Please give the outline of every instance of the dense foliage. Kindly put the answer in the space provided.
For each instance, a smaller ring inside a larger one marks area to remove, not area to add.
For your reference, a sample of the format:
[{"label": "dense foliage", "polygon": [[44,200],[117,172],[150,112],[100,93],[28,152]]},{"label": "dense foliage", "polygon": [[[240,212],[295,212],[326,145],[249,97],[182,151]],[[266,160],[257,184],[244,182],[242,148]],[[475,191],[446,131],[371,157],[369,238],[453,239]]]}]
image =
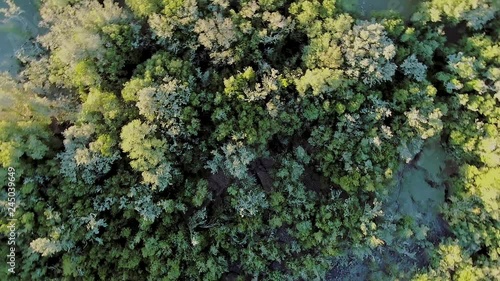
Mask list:
[{"label": "dense foliage", "polygon": [[[18,78],[0,75],[0,181],[7,191],[8,166],[16,169],[18,247],[15,280],[254,280],[312,280],[325,278],[335,258],[350,256],[374,262],[383,244],[411,259],[408,239],[412,238],[427,260],[404,269],[382,264],[369,278],[431,280],[491,280],[500,275],[500,42],[499,7],[489,0],[434,0],[423,2],[409,21],[390,13],[367,19],[348,13],[332,0],[178,0],[172,1],[150,0],[45,0],[39,9],[47,32],[37,39],[45,51],[28,60]],[[428,139],[438,139],[452,156],[454,169],[446,180],[447,198],[440,211],[449,230],[434,239],[427,237],[428,227],[414,224],[411,218],[388,215],[381,209],[389,188],[405,165],[412,165]],[[0,232],[9,233],[7,215],[1,215]],[[7,192],[1,191],[2,214],[7,213]]]}]

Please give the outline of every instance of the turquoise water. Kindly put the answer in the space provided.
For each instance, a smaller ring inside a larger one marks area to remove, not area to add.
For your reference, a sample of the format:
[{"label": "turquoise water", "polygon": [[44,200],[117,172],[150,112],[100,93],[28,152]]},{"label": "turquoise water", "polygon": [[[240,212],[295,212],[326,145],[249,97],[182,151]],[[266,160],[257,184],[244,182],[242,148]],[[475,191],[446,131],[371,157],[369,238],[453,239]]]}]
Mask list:
[{"label": "turquoise water", "polygon": [[[19,71],[19,66],[15,55],[30,45],[29,40],[36,37],[40,30],[38,27],[39,18],[38,9],[39,5],[37,0],[14,0],[15,5],[20,9],[15,13],[7,17],[3,14],[0,14],[0,72],[6,71],[14,75]],[[0,9],[9,7],[6,0],[0,0]]]}]

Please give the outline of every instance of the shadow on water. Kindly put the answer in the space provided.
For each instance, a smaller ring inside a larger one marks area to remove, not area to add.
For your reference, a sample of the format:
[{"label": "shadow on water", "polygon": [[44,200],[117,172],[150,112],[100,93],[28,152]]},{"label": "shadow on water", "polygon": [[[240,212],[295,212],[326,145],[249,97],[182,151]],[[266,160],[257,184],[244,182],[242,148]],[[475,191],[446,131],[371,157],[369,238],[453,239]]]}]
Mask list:
[{"label": "shadow on water", "polygon": [[[20,9],[10,15],[0,14],[0,72],[8,71],[12,75],[16,75],[19,69],[18,61],[16,58],[16,54],[28,43],[31,38],[35,38],[40,32],[38,25],[40,19],[38,10],[39,6],[39,1],[35,0],[15,0],[11,1]],[[9,9],[8,0],[0,0],[0,9]]]}]

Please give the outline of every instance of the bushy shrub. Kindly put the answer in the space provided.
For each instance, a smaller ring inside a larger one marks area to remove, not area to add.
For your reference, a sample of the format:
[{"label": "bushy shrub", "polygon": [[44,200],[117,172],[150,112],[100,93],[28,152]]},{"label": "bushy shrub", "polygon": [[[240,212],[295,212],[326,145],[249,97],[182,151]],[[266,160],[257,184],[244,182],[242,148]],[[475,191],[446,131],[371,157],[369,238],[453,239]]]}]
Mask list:
[{"label": "bushy shrub", "polygon": [[391,81],[398,66],[392,60],[396,54],[396,47],[391,39],[387,35],[383,25],[375,22],[363,21],[358,21],[342,40],[342,50],[346,62],[349,67],[346,74],[354,79],[358,79],[369,86],[381,83],[387,81]]}]

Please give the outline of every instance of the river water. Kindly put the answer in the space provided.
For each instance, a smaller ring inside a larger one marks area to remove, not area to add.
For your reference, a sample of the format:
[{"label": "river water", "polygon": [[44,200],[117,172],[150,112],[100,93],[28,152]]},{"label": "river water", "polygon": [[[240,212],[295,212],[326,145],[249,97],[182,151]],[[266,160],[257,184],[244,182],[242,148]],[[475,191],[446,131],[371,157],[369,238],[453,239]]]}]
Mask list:
[{"label": "river water", "polygon": [[369,18],[371,14],[375,12],[394,11],[400,13],[405,19],[409,19],[414,12],[415,12],[418,5],[423,0],[340,0],[340,5],[346,10],[350,12],[355,13],[359,15],[364,18]]},{"label": "river water", "polygon": [[[0,72],[8,72],[12,75],[16,75],[19,69],[18,61],[16,59],[16,53],[22,51],[22,49],[31,47],[30,46],[29,40],[36,37],[40,31],[38,24],[40,19],[38,11],[39,5],[39,1],[35,0],[14,0],[13,3],[18,7],[18,11],[10,15],[0,14]],[[9,7],[7,0],[0,0],[0,9],[8,9]]]}]

